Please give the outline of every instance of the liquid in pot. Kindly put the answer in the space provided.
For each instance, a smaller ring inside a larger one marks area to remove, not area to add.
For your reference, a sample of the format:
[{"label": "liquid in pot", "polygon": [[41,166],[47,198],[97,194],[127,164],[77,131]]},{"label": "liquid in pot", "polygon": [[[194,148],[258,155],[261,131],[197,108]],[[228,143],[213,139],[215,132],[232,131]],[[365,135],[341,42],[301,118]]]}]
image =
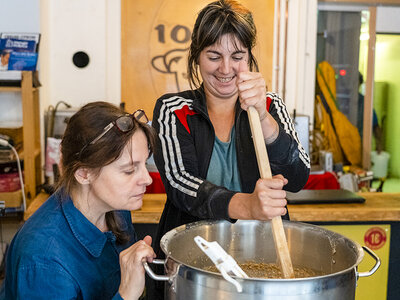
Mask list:
[{"label": "liquid in pot", "polygon": [[[279,279],[284,279],[281,269],[278,264],[268,263],[247,262],[238,264],[242,269],[250,278]],[[323,275],[322,273],[305,267],[294,267],[295,278],[303,278],[319,276]],[[204,268],[204,270],[216,273],[219,273],[219,270],[214,266],[209,266]]]}]

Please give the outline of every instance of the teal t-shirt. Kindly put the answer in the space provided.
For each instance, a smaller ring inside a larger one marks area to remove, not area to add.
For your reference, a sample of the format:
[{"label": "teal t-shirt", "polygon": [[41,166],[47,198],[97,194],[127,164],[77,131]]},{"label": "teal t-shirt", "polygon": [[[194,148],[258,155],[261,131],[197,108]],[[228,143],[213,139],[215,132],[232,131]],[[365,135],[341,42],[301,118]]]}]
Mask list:
[{"label": "teal t-shirt", "polygon": [[206,179],[211,182],[217,185],[226,187],[228,189],[234,191],[241,192],[241,187],[239,177],[239,173],[237,165],[236,147],[235,136],[235,128],[233,127],[231,131],[230,140],[229,142],[222,142],[216,136],[215,140],[211,159]]}]

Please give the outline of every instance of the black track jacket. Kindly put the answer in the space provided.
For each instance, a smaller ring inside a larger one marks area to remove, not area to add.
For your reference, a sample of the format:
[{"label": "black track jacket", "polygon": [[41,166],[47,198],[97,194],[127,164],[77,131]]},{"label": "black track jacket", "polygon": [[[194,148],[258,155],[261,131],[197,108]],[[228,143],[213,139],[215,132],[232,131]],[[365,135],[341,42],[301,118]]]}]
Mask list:
[{"label": "black track jacket", "polygon": [[[167,194],[167,201],[159,225],[157,236],[154,243],[158,257],[161,254],[159,250],[159,242],[164,233],[180,225],[204,219],[224,219],[234,222],[228,215],[228,205],[235,192],[214,184],[206,180],[207,173],[214,145],[215,134],[213,126],[208,116],[204,91],[202,87],[193,91],[186,91],[174,94],[167,94],[158,99],[154,109],[152,124],[158,135],[154,158]],[[274,142],[267,146],[272,175],[281,174],[288,179],[288,183],[283,189],[294,192],[299,191],[306,183],[309,175],[310,167],[309,158],[300,143],[292,121],[283,102],[277,94],[267,93],[267,109],[279,125],[279,136]],[[247,193],[253,193],[257,181],[260,177],[247,113],[241,109],[238,100],[235,119],[237,160],[242,192]]]}]

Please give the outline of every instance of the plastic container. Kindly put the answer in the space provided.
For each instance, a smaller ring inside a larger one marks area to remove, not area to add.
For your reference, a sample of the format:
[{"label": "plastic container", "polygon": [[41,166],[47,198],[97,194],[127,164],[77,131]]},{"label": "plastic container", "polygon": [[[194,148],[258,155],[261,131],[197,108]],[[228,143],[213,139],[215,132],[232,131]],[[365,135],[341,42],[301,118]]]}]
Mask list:
[{"label": "plastic container", "polygon": [[390,154],[384,151],[382,151],[379,153],[375,152],[377,151],[372,151],[371,154],[371,169],[373,172],[373,177],[376,178],[385,178],[387,177],[388,169],[388,164],[390,156]]}]

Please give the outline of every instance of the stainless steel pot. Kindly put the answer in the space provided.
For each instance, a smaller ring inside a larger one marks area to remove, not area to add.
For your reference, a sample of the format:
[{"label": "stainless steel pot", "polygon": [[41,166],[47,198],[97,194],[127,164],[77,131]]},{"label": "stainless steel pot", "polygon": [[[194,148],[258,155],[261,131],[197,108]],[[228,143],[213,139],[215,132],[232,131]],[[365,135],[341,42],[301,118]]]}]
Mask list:
[{"label": "stainless steel pot", "polygon": [[243,289],[242,293],[238,293],[234,285],[225,280],[221,275],[206,271],[201,268],[213,265],[210,259],[198,248],[193,239],[198,235],[209,241],[216,241],[233,257],[240,263],[248,261],[275,263],[277,259],[272,234],[270,222],[248,221],[238,221],[235,225],[225,221],[202,221],[181,226],[174,229],[165,234],[161,240],[161,247],[167,258],[163,260],[155,260],[155,263],[164,264],[166,275],[156,275],[146,262],[144,266],[149,276],[155,280],[162,280],[167,282],[165,292],[166,299],[241,299],[245,300],[260,299],[299,299],[303,300],[308,299],[354,299],[357,279],[372,275],[378,268],[380,264],[379,258],[366,247],[362,247],[377,261],[369,272],[357,272],[357,266],[363,260],[364,252],[360,245],[341,235],[317,226],[296,222],[283,222],[293,265],[307,267],[321,272],[326,275],[308,278],[290,279],[235,279],[241,284]]}]

